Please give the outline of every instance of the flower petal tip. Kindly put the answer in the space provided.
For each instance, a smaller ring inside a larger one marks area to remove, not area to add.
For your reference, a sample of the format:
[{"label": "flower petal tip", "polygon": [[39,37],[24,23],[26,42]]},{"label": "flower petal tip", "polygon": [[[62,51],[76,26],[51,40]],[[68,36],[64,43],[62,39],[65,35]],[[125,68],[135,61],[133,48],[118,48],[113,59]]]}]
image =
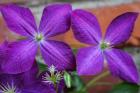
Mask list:
[{"label": "flower petal tip", "polygon": [[72,7],[70,3],[54,3],[56,4],[52,3],[54,4],[48,4],[48,6],[55,6],[60,5],[66,8],[66,7],[72,10]]},{"label": "flower petal tip", "polygon": [[133,18],[134,23],[137,17],[138,17],[139,13],[135,12],[127,12],[119,16],[126,16],[127,17],[128,15],[129,18]]},{"label": "flower petal tip", "polygon": [[77,9],[72,11],[72,16],[79,16],[77,15],[81,12],[85,12],[85,11],[81,9]]}]

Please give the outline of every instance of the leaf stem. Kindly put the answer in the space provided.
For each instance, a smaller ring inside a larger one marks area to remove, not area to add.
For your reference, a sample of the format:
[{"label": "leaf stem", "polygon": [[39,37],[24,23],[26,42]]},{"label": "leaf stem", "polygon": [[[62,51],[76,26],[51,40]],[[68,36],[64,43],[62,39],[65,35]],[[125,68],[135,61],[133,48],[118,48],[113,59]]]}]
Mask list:
[{"label": "leaf stem", "polygon": [[90,87],[96,85],[96,82],[102,78],[109,75],[110,73],[111,72],[107,71],[94,78],[88,83],[87,84],[82,90],[83,91],[84,91]]}]

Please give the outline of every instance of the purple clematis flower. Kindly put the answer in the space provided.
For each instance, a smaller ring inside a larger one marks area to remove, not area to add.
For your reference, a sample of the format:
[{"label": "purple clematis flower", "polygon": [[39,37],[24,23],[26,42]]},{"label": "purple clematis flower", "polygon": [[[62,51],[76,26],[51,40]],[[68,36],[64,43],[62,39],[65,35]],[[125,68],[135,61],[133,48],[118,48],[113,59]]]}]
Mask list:
[{"label": "purple clematis flower", "polygon": [[35,20],[31,12],[28,8],[21,7],[14,5],[7,5],[3,7],[2,6],[1,12],[10,30],[21,35],[26,37],[28,39],[11,43],[8,46],[6,58],[2,61],[1,68],[5,73],[9,73],[14,74],[24,72],[29,70],[32,66],[34,62],[35,56],[39,46],[43,57],[45,61],[48,66],[54,65],[58,70],[63,70],[67,69],[68,70],[72,70],[75,66],[75,59],[71,49],[68,45],[62,42],[49,39],[52,37],[66,32],[70,27],[70,14],[72,10],[71,6],[68,4],[51,4],[53,5],[49,5],[44,9],[40,24],[38,29]]},{"label": "purple clematis flower", "polygon": [[42,85],[47,85],[45,84],[49,85],[48,84],[54,88],[56,90],[57,90],[58,93],[64,93],[64,90],[66,87],[64,80],[64,72],[63,71],[59,71],[55,68],[57,67],[54,67],[53,65],[49,67],[47,71],[43,71],[39,76],[39,81],[40,81]]},{"label": "purple clematis flower", "polygon": [[137,18],[138,14],[133,12],[128,12],[121,15],[115,18],[111,23],[107,29],[107,31],[104,38],[102,38],[101,30],[99,25],[98,21],[95,16],[88,12],[79,9],[72,12],[72,28],[76,39],[83,43],[89,44],[90,46],[88,47],[79,49],[77,56],[77,66],[78,74],[81,75],[93,75],[101,73],[101,72],[103,69],[104,61],[107,61],[108,63],[109,68],[112,74],[112,75],[117,76],[129,82],[136,83],[138,82],[138,73],[135,65],[131,56],[127,53],[119,49],[116,49],[115,47],[129,39],[130,36],[132,32],[136,18]]},{"label": "purple clematis flower", "polygon": [[[40,75],[39,73],[40,73],[37,63],[35,62],[30,70],[22,73],[16,74],[9,74],[5,73],[1,70],[1,66],[2,62],[0,65],[0,93],[4,91],[9,93],[9,92],[16,93],[56,93],[56,87],[57,89],[57,93],[63,93],[63,90],[65,87],[66,86],[64,81],[63,79],[64,75],[63,71],[58,71],[54,65],[50,66],[47,71],[43,71]],[[9,45],[9,42],[5,41],[0,47],[0,59],[4,59],[7,58],[6,55],[7,51],[6,53],[7,46]]]},{"label": "purple clematis flower", "polygon": [[38,69],[36,64],[34,64],[32,68],[30,70],[23,73],[17,74],[0,74],[0,93],[56,93],[54,88],[48,84],[44,85],[40,83],[38,83],[37,77]]}]

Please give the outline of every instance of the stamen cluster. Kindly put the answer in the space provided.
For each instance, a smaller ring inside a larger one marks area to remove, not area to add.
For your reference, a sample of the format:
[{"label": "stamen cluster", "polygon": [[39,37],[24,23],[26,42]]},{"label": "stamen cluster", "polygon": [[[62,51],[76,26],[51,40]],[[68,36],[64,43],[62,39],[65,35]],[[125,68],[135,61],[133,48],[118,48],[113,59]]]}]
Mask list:
[{"label": "stamen cluster", "polygon": [[42,76],[43,82],[53,84],[54,85],[60,82],[63,78],[63,72],[59,71],[57,71],[55,67],[52,65],[53,66],[49,67],[48,72],[49,70],[49,73],[47,72]]},{"label": "stamen cluster", "polygon": [[3,93],[20,93],[20,90],[19,92],[17,88],[12,82],[11,86],[8,82],[7,85],[0,85],[0,92]]}]

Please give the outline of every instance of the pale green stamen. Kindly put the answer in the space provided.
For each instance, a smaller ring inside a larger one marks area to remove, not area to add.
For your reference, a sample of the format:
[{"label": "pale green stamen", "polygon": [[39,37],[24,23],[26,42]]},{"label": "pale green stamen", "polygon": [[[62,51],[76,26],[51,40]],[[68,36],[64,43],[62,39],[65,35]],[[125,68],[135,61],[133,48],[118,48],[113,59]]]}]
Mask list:
[{"label": "pale green stamen", "polygon": [[44,36],[42,34],[38,34],[35,36],[35,40],[39,42],[39,41],[43,40]]},{"label": "pale green stamen", "polygon": [[102,42],[100,45],[100,47],[102,50],[106,50],[104,49],[109,48],[109,44],[105,42]]},{"label": "pale green stamen", "polygon": [[42,78],[44,83],[45,82],[55,84],[59,82],[63,77],[62,73],[56,70],[56,69],[53,65],[50,67],[49,68],[50,76],[47,72]]},{"label": "pale green stamen", "polygon": [[[17,89],[14,85],[14,84],[11,85],[7,83],[6,87],[5,85],[0,85],[0,89],[1,87],[0,92],[5,93],[17,93]],[[19,91],[18,93],[20,93]]]}]

